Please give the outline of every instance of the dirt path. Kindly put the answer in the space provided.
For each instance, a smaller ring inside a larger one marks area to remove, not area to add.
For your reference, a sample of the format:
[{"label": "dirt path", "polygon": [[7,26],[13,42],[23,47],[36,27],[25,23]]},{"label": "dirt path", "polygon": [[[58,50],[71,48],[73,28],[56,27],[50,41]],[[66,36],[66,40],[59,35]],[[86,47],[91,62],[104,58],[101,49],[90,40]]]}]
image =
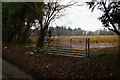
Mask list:
[{"label": "dirt path", "polygon": [[2,61],[2,67],[3,79],[5,75],[6,77],[11,78],[29,78],[33,80],[35,80],[33,78],[21,70],[9,63],[3,60]]}]

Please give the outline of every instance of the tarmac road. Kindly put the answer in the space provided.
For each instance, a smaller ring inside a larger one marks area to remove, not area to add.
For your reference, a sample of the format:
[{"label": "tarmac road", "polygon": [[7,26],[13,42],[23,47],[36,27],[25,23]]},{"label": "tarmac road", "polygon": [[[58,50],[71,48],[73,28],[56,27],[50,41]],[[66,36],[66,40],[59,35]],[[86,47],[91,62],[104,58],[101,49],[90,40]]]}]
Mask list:
[{"label": "tarmac road", "polygon": [[[23,71],[19,69],[15,66],[14,66],[11,64],[5,61],[0,58],[0,61],[2,61],[2,63],[1,62],[0,65],[2,64],[2,67],[0,70],[1,73],[0,74],[2,75],[3,72],[3,76],[1,76],[0,77],[0,78],[4,77],[3,78],[24,78],[34,80],[31,76],[27,74]],[[5,79],[3,79],[3,80],[4,80]],[[10,79],[8,79],[8,80],[9,80]]]}]

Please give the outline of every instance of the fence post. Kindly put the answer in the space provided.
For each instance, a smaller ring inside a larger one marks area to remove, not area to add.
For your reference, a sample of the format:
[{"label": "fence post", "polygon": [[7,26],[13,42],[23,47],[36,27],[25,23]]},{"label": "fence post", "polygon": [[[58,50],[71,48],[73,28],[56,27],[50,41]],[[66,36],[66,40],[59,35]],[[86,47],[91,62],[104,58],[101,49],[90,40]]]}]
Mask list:
[{"label": "fence post", "polygon": [[86,58],[87,56],[87,42],[88,42],[86,37],[85,42],[86,46],[85,46]]},{"label": "fence post", "polygon": [[90,38],[88,38],[88,51],[87,54],[88,52],[88,57],[90,57]]},{"label": "fence post", "polygon": [[58,54],[58,46],[59,44],[58,43],[59,39],[56,38],[56,51]]},{"label": "fence post", "polygon": [[70,39],[70,50],[72,46],[72,43],[71,45],[72,39]]}]

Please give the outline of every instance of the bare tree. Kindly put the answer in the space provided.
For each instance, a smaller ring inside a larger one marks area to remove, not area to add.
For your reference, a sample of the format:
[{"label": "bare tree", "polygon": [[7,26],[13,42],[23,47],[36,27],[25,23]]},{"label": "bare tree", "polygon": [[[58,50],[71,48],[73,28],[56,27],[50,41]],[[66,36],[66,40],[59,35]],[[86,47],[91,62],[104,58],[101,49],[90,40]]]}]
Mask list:
[{"label": "bare tree", "polygon": [[[64,5],[60,5],[60,1],[58,0],[49,0],[48,2],[44,4],[43,12],[43,16],[41,17],[37,17],[39,18],[37,19],[40,25],[38,26],[40,27],[36,28],[40,30],[39,39],[38,37],[37,47],[43,48],[44,43],[44,39],[48,30],[48,25],[49,27],[50,23],[61,17],[65,15],[64,12],[65,9],[69,7],[74,5],[75,4],[77,3],[75,2],[70,1],[68,4]],[[37,11],[37,6],[36,8],[36,13],[40,11]],[[39,14],[37,15],[39,16]]]}]

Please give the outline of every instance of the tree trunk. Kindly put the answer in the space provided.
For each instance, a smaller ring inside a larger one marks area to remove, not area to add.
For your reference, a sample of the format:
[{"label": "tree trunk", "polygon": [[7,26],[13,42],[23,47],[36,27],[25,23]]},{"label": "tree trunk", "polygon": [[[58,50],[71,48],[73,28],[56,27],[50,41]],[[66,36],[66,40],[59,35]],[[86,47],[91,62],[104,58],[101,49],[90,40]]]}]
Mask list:
[{"label": "tree trunk", "polygon": [[38,37],[37,47],[41,48],[42,50],[44,46],[44,41],[46,34],[46,30],[45,29],[41,29],[40,32],[39,39]]},{"label": "tree trunk", "polygon": [[28,34],[26,30],[26,33],[25,31],[21,34],[19,42],[20,43],[24,44],[26,42]]},{"label": "tree trunk", "polygon": [[7,42],[10,43],[12,42],[13,37],[13,33],[12,32],[8,34],[7,38]]},{"label": "tree trunk", "polygon": [[24,24],[21,30],[17,35],[18,35],[17,40],[17,41],[15,42],[24,44],[26,41],[28,37],[28,33],[30,29],[30,23],[27,23],[29,24],[25,27],[27,28],[24,28]]}]

